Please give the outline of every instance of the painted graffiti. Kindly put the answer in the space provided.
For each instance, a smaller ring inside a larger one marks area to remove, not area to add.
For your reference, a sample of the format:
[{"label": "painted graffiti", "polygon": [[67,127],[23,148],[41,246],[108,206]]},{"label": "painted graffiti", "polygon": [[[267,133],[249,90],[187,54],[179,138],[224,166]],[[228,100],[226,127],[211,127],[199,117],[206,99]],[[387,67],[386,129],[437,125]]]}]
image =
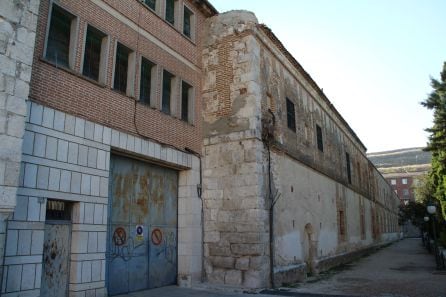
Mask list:
[{"label": "painted graffiti", "polygon": [[139,247],[144,245],[144,241],[135,245],[134,239],[130,236],[128,238],[124,228],[119,227],[114,230],[113,236],[113,243],[111,246],[110,251],[111,261],[117,258],[120,258],[126,262],[132,259],[134,250]]},{"label": "painted graffiti", "polygon": [[165,232],[167,233],[162,243],[163,243],[161,247],[159,247],[159,251],[156,254],[157,257],[163,256],[169,264],[170,263],[175,264],[176,262],[176,239],[175,232],[170,231],[172,232]]}]

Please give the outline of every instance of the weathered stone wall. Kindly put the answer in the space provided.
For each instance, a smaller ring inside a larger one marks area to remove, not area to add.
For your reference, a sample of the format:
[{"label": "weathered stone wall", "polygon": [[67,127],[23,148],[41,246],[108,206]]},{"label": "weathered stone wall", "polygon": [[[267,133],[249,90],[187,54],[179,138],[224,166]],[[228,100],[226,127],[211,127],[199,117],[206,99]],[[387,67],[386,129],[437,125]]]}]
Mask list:
[{"label": "weathered stone wall", "polygon": [[[244,11],[234,11],[218,15],[208,20],[203,58],[204,70],[203,118],[205,126],[203,178],[205,210],[205,264],[207,280],[214,283],[251,287],[270,285],[269,273],[270,265],[270,207],[272,199],[278,199],[273,212],[273,249],[274,281],[276,285],[297,280],[309,272],[317,272],[357,256],[361,251],[386,241],[397,238],[396,198],[383,178],[366,158],[365,148],[308,74],[293,60],[265,28],[257,24],[254,15]],[[295,104],[296,132],[287,127],[286,97]],[[317,148],[316,124],[322,128],[324,151]],[[346,153],[350,156],[351,180],[348,179]],[[271,162],[269,165],[268,146],[271,150]]]},{"label": "weathered stone wall", "polygon": [[28,97],[34,46],[37,18],[38,14],[39,0],[6,0],[0,2],[0,144],[0,265],[0,287],[2,278],[4,248],[6,225],[6,221],[16,204],[16,194],[19,178],[19,172],[21,157],[21,149],[24,130],[26,111],[26,101]]},{"label": "weathered stone wall", "polygon": [[209,282],[214,283],[250,287],[267,287],[269,278],[268,211],[265,177],[264,148],[261,138],[260,103],[261,89],[259,85],[259,44],[251,33],[257,21],[252,13],[239,11],[226,14],[208,20],[203,58],[205,71],[203,96],[204,100],[203,118],[205,125],[203,180],[203,197],[205,205],[204,241],[206,278]]}]

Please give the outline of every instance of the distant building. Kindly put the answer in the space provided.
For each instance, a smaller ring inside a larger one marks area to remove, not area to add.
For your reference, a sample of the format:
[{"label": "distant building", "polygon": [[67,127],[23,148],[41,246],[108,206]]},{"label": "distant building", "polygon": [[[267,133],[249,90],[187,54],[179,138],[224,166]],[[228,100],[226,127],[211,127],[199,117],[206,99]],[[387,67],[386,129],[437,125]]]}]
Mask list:
[{"label": "distant building", "polygon": [[369,158],[383,175],[400,199],[402,203],[406,204],[410,201],[415,201],[414,189],[420,177],[426,174],[431,167],[431,159],[432,157],[430,152],[423,151],[423,148],[408,148],[396,150],[372,153],[368,154]]}]

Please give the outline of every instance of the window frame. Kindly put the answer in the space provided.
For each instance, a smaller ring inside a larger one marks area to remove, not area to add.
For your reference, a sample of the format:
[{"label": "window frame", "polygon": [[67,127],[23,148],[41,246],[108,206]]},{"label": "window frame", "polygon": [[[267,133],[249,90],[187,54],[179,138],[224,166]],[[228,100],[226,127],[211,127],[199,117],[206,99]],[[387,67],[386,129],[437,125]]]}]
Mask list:
[{"label": "window frame", "polygon": [[[182,18],[182,22],[181,32],[184,36],[192,41],[196,40],[195,39],[195,22],[196,24],[195,17],[196,19],[195,12],[191,8],[184,3],[183,5]],[[189,21],[190,22],[189,27],[189,31],[190,29],[189,35],[186,34],[184,30],[185,30],[185,18],[186,10],[190,12]]]},{"label": "window frame", "polygon": [[[165,0],[164,3],[163,19],[169,24],[174,27],[178,29],[177,27],[178,25],[178,10],[179,0]],[[168,1],[172,1],[173,3],[173,9],[172,14],[173,12],[173,16],[172,23],[167,17],[167,13]]]},{"label": "window frame", "polygon": [[[136,61],[136,52],[126,45],[116,40],[115,44],[114,59],[113,66],[112,89],[120,93],[130,97],[134,97],[134,88]],[[116,85],[116,73],[117,69],[116,68],[117,64],[118,52],[118,48],[120,45],[127,50],[127,73],[126,88],[125,93],[123,90],[116,88],[115,83]]]},{"label": "window frame", "polygon": [[[49,7],[46,27],[45,38],[43,49],[42,58],[52,64],[59,68],[63,68],[67,69],[74,70],[76,58],[79,26],[79,17],[58,3],[51,1]],[[55,8],[62,10],[62,13],[67,15],[71,18],[70,27],[70,33],[68,49],[67,66],[59,64],[48,57],[48,43],[50,39],[51,23],[53,19],[53,12]]]},{"label": "window frame", "polygon": [[[183,121],[188,123],[193,124],[194,118],[194,113],[195,89],[192,84],[184,80],[181,80],[181,90],[180,95],[181,93],[180,104],[180,116],[179,118]],[[188,102],[187,103],[187,116],[185,120],[184,116],[184,109],[183,111],[184,103],[183,101],[184,97],[184,86],[186,85],[188,86],[187,97]]]},{"label": "window frame", "polygon": [[[171,72],[165,69],[162,70],[161,89],[161,96],[160,107],[160,111],[168,115],[174,115],[174,104],[173,100],[174,96],[174,88],[175,78],[176,76]],[[170,86],[169,97],[170,98],[165,98],[165,87],[164,83],[166,74],[170,75]],[[168,105],[169,110],[168,111],[164,109],[164,105],[165,99],[167,99],[169,103],[169,107]]]},{"label": "window frame", "polygon": [[[139,92],[138,99],[140,103],[149,106],[153,108],[155,107],[156,86],[157,76],[157,65],[151,60],[141,55],[140,58],[139,69],[139,79],[138,84],[139,82],[138,88]],[[148,102],[141,97],[142,95],[142,88],[143,70],[142,68],[145,61],[150,65],[151,65],[150,69],[149,94]]]},{"label": "window frame", "polygon": [[347,175],[347,179],[349,184],[352,184],[351,166],[351,162],[349,153],[347,152],[345,153],[346,159],[346,165]]},{"label": "window frame", "polygon": [[[296,132],[296,117],[295,106],[294,102],[287,97],[286,98],[286,109],[287,121],[287,125],[288,129],[294,132]],[[291,107],[292,111],[290,109]]]},{"label": "window frame", "polygon": [[401,182],[403,185],[407,185],[408,183],[408,179],[407,178],[403,178],[402,177]]},{"label": "window frame", "polygon": [[[80,64],[81,66],[80,73],[85,77],[92,80],[104,85],[106,84],[107,76],[107,70],[109,50],[110,39],[109,35],[108,35],[101,30],[91,24],[87,23],[85,26],[84,30],[83,53]],[[90,26],[94,32],[95,31],[101,35],[103,35],[101,39],[101,43],[99,57],[99,71],[97,79],[92,78],[84,73],[85,67],[86,45],[87,47],[88,30]]]}]

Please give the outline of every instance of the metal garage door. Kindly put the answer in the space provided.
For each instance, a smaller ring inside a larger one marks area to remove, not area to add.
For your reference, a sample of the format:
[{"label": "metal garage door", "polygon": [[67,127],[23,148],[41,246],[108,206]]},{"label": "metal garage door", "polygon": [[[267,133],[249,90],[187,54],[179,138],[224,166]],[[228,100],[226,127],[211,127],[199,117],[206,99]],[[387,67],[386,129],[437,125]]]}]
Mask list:
[{"label": "metal garage door", "polygon": [[107,256],[107,285],[109,294],[113,295],[169,285],[176,283],[177,271],[177,207],[178,173],[174,170],[132,159],[113,155],[111,161],[111,178],[110,187],[108,245]]}]

